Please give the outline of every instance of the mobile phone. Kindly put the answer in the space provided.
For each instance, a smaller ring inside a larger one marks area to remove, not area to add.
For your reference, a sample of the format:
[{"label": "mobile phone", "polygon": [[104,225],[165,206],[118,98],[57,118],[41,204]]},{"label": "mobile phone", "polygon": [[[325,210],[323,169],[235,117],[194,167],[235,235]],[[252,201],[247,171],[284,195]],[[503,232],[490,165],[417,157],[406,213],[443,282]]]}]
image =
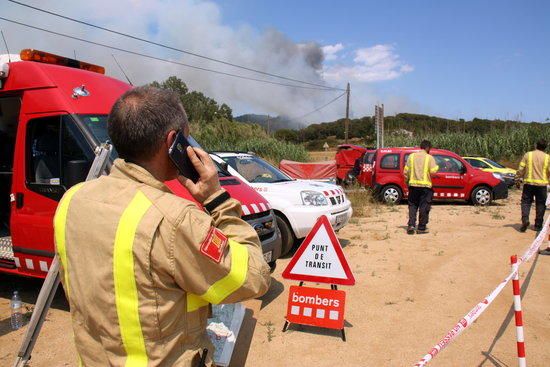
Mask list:
[{"label": "mobile phone", "polygon": [[187,139],[184,135],[182,131],[179,131],[173,143],[170,147],[168,153],[170,158],[179,171],[181,175],[191,180],[195,183],[199,180],[200,176],[196,170],[187,153],[187,147],[191,145]]}]

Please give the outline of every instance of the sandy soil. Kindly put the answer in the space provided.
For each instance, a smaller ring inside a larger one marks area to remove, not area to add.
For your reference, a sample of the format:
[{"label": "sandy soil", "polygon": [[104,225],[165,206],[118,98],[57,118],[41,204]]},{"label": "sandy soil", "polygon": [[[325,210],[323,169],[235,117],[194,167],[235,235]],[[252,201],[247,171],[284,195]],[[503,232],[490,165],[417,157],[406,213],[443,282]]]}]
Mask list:
[{"label": "sandy soil", "polygon": [[[409,236],[404,233],[406,205],[393,207],[373,206],[364,218],[356,218],[338,234],[357,281],[354,287],[340,287],[347,291],[346,310],[346,325],[347,343],[341,340],[337,331],[292,326],[286,333],[282,333],[289,286],[298,282],[283,280],[280,275],[289,260],[282,259],[273,275],[273,286],[254,313],[254,319],[246,323],[239,354],[233,365],[262,366],[412,366],[467,312],[499,283],[509,271],[509,255],[522,254],[534,237],[535,232],[519,233],[516,225],[519,214],[519,196],[516,191],[509,199],[487,208],[478,208],[467,205],[445,204],[433,206],[430,234]],[[511,285],[507,287],[477,322],[436,357],[430,366],[516,366],[515,326],[511,311],[512,301]],[[523,300],[527,361],[530,366],[545,366],[550,358],[548,343],[550,336],[550,258],[541,256],[521,267],[520,272],[524,288]],[[33,355],[32,366],[57,366],[74,365],[74,349],[71,338],[69,315],[61,294],[57,296]],[[22,290],[24,301],[31,304],[38,291],[40,282],[0,275],[0,365],[11,365],[24,331],[11,332],[9,328],[9,298],[15,285]]]}]

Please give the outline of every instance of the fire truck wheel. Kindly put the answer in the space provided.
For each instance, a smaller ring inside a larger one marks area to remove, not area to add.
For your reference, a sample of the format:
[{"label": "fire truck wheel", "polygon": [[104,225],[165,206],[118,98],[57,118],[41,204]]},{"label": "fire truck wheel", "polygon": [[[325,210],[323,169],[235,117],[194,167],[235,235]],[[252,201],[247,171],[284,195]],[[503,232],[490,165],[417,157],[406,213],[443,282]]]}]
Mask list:
[{"label": "fire truck wheel", "polygon": [[471,200],[474,205],[486,206],[490,204],[492,201],[492,190],[489,188],[485,186],[481,186],[474,189],[471,196]]},{"label": "fire truck wheel", "polygon": [[382,188],[381,195],[382,200],[388,204],[397,204],[402,200],[403,196],[401,189],[398,186],[394,185],[388,185]]},{"label": "fire truck wheel", "polygon": [[282,218],[278,215],[276,215],[277,225],[280,231],[281,235],[282,243],[281,256],[286,255],[292,248],[294,244],[295,239],[292,230],[286,220]]}]

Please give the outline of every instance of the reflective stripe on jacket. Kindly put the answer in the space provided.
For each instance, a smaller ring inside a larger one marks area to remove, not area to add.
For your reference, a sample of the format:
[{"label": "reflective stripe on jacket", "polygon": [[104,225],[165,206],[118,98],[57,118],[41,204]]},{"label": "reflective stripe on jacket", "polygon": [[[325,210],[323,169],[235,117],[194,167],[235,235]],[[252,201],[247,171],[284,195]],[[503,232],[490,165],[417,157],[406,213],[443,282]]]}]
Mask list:
[{"label": "reflective stripe on jacket", "polygon": [[54,220],[56,249],[61,261],[61,274],[62,282],[69,299],[76,346],[84,366],[195,366],[199,359],[199,351],[208,347],[210,358],[215,352],[206,335],[206,321],[210,312],[210,303],[230,303],[260,296],[266,292],[270,283],[269,266],[264,262],[258,235],[241,217],[241,207],[238,201],[230,199],[220,205],[209,215],[199,209],[192,203],[176,196],[140,166],[116,160],[111,174],[71,188],[60,201]]},{"label": "reflective stripe on jacket", "polygon": [[525,154],[519,166],[517,173],[517,177],[523,178],[524,183],[537,186],[545,186],[549,184],[550,171],[550,156],[542,151],[538,150],[534,150]]},{"label": "reflective stripe on jacket", "polygon": [[424,151],[420,151],[409,155],[408,159],[404,168],[405,181],[408,186],[423,187],[431,188],[432,186],[431,175],[437,172],[439,168],[435,161],[435,159]]}]

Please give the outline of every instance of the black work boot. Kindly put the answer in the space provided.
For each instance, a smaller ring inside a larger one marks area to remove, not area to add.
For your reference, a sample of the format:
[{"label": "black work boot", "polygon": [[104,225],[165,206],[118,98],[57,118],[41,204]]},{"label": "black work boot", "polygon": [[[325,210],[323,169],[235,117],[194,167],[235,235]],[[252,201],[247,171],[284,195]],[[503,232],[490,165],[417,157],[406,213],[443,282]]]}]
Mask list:
[{"label": "black work boot", "polygon": [[525,233],[530,224],[530,222],[526,221],[528,222],[523,222],[520,228],[520,232],[524,233],[524,231]]},{"label": "black work boot", "polygon": [[425,234],[429,233],[428,229],[426,228],[418,228],[417,230],[417,234]]},{"label": "black work boot", "polygon": [[411,226],[410,225],[407,229],[407,234],[409,235],[413,235],[415,232],[415,227]]},{"label": "black work boot", "polygon": [[539,252],[537,252],[541,255],[543,255],[550,256],[550,247],[547,248],[543,250],[539,250]]}]

